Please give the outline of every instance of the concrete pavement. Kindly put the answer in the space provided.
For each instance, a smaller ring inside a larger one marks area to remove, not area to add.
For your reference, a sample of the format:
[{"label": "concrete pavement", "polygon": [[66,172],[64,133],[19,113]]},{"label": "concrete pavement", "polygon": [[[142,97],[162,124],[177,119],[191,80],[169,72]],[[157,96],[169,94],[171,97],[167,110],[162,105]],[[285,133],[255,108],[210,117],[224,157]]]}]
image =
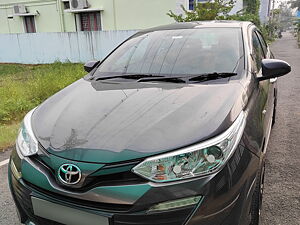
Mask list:
[{"label": "concrete pavement", "polygon": [[[284,34],[283,38],[277,41],[272,45],[272,49],[276,57],[287,61],[291,64],[293,69],[292,73],[285,77],[279,78],[278,83],[279,89],[277,117],[277,122],[272,132],[268,148],[266,172],[265,191],[262,218],[262,225],[300,225],[300,49],[298,49],[295,39],[289,34]],[[7,165],[0,166],[0,225],[20,225],[17,218],[14,205],[8,190],[7,175]],[[0,153],[0,162],[8,158],[9,152]]]},{"label": "concrete pavement", "polygon": [[[13,201],[8,188],[7,173],[7,164],[0,167],[0,225],[20,225],[15,208]],[[1,162],[9,157],[9,151],[0,154],[0,162]]]},{"label": "concrete pavement", "polygon": [[285,33],[282,39],[278,40],[271,46],[275,57],[286,61],[290,63],[292,67],[292,72],[288,75],[278,79],[278,101],[276,123],[272,131],[267,154],[265,182],[265,192],[263,202],[262,225],[300,225],[300,50],[295,39],[291,34]]}]

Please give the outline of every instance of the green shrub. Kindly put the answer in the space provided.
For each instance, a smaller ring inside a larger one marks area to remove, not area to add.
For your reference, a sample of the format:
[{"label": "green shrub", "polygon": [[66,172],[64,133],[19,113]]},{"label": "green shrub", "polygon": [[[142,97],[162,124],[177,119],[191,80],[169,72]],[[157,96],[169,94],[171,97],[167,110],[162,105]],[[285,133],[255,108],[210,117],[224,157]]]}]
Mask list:
[{"label": "green shrub", "polygon": [[5,149],[11,146],[12,146],[16,139],[17,133],[19,128],[19,124],[17,123],[12,123],[14,124],[6,125],[0,125],[0,152]]},{"label": "green shrub", "polygon": [[63,88],[82,77],[85,73],[81,64],[61,63],[55,63],[53,64],[33,66],[0,64],[0,124],[7,124],[13,121],[19,121],[24,115],[28,111],[38,105],[46,99]]},{"label": "green shrub", "polygon": [[3,79],[3,77],[15,74],[26,71],[27,71],[34,67],[29,65],[15,64],[0,64],[0,82],[2,77]]}]

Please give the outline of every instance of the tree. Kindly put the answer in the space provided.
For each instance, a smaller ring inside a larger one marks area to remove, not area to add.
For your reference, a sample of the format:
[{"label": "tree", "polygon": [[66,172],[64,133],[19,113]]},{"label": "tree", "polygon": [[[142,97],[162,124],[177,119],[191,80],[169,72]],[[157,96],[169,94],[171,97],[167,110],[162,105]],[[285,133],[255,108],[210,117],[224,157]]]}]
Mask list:
[{"label": "tree", "polygon": [[290,3],[292,8],[298,8],[300,11],[300,0],[293,0],[288,2]]},{"label": "tree", "polygon": [[201,21],[206,20],[225,19],[230,16],[228,15],[229,13],[232,9],[236,1],[232,0],[213,0],[215,1],[210,0],[207,2],[202,3],[198,3],[197,0],[195,0],[194,5],[194,10],[192,11],[187,10],[182,4],[181,7],[185,15],[179,14],[181,15],[177,15],[170,10],[167,14],[168,15],[178,22]]},{"label": "tree", "polygon": [[[295,31],[298,36],[298,44],[300,48],[300,19],[297,19],[295,22]],[[297,8],[300,12],[300,0],[292,0],[288,2],[291,4],[291,8],[295,8],[293,9]]]},{"label": "tree", "polygon": [[244,4],[246,5],[245,9],[246,13],[251,14],[257,14],[259,13],[260,5],[260,0],[244,0]]},{"label": "tree", "polygon": [[271,41],[275,33],[277,26],[271,23],[267,24],[261,25],[259,16],[260,0],[244,0],[245,4],[245,8],[233,15],[229,14],[235,4],[235,0],[209,0],[203,3],[200,3],[196,0],[194,2],[194,10],[191,11],[186,9],[182,4],[181,7],[184,14],[177,15],[170,10],[167,14],[168,15],[178,22],[189,22],[193,21],[214,20],[228,20],[249,21],[253,23],[260,28],[263,34],[267,40]]},{"label": "tree", "polygon": [[167,14],[168,15],[178,22],[189,22],[193,21],[214,20],[231,20],[250,21],[259,26],[260,26],[259,12],[259,8],[260,0],[246,0],[246,8],[234,15],[229,15],[229,13],[235,5],[235,0],[209,0],[208,2],[200,3],[194,2],[194,10],[192,11],[187,10],[182,4],[181,6],[183,10],[184,14],[177,15],[170,10]]}]

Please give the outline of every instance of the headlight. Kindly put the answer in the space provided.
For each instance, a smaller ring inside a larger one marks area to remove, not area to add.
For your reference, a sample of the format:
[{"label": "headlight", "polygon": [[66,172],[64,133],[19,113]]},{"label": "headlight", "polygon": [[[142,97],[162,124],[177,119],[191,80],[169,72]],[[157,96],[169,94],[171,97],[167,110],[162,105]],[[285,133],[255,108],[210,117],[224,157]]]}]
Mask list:
[{"label": "headlight", "polygon": [[179,180],[210,174],[216,171],[222,167],[230,157],[236,148],[242,136],[245,125],[245,113],[242,111],[231,127],[222,134],[212,139],[183,149],[153,157],[148,158],[133,168],[133,172],[151,181],[158,182],[165,182]]},{"label": "headlight", "polygon": [[18,148],[23,156],[30,156],[36,154],[38,151],[38,142],[33,133],[31,123],[31,117],[35,109],[33,109],[25,116],[20,128],[16,143]]}]

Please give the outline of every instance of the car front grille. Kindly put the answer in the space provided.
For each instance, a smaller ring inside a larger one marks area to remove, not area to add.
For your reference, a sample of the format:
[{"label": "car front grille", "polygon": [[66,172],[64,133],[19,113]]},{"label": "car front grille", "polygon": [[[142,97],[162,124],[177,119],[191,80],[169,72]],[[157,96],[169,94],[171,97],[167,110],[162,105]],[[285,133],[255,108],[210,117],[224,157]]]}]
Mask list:
[{"label": "car front grille", "polygon": [[47,191],[36,186],[30,183],[26,182],[26,186],[27,185],[33,189],[41,193],[46,197],[56,199],[70,204],[88,208],[95,210],[107,211],[114,212],[126,212],[130,210],[131,209],[131,205],[111,204],[107,203],[103,203],[93,202],[75,198],[70,197]]},{"label": "car front grille", "polygon": [[[69,189],[68,187],[60,184],[60,182],[56,183],[61,186],[61,188],[65,189],[69,191],[75,191],[81,192],[85,192],[92,189],[92,188],[106,186],[117,186],[124,185],[139,184],[147,182],[145,179],[131,172],[131,169],[139,163],[140,163],[140,160],[131,160],[131,161],[115,163],[111,164],[106,164],[105,166],[86,177],[84,182],[81,187],[73,187]],[[47,162],[44,157],[36,156],[31,158],[33,163],[44,168],[52,178],[52,179],[56,180],[56,172]],[[39,149],[43,152],[47,152],[48,151],[42,147],[44,146],[39,145]],[[51,157],[51,153],[47,153],[47,157],[45,158]]]},{"label": "car front grille", "polygon": [[22,209],[26,214],[30,221],[34,222],[37,225],[64,225],[53,221],[51,221],[34,215],[33,209],[31,201],[31,196],[43,196],[49,199],[55,200],[59,205],[62,200],[66,204],[70,205],[70,207],[75,206],[75,205],[83,208],[87,207],[91,210],[97,211],[110,210],[113,216],[110,222],[110,225],[154,225],[152,224],[161,225],[183,225],[184,223],[191,214],[194,208],[195,207],[190,207],[167,211],[162,212],[150,213],[145,212],[133,213],[126,212],[131,208],[126,206],[111,204],[102,204],[98,205],[87,201],[77,200],[79,199],[66,198],[66,197],[44,191],[27,182],[22,180],[18,181],[14,178],[12,180],[13,194],[15,199]]}]

